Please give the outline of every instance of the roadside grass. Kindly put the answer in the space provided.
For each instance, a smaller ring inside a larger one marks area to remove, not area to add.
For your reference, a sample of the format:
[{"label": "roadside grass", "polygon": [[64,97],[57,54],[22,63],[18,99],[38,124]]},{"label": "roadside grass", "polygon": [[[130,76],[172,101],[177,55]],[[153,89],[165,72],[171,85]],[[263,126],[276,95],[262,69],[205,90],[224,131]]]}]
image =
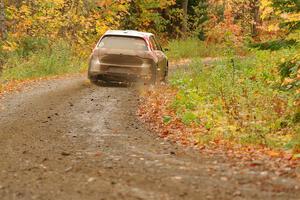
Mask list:
[{"label": "roadside grass", "polygon": [[191,58],[202,57],[219,57],[220,55],[224,55],[226,50],[224,45],[223,44],[213,45],[209,45],[206,43],[196,38],[189,38],[185,40],[173,40],[169,42],[167,47],[168,49],[167,55],[171,60],[175,60]]},{"label": "roadside grass", "polygon": [[175,111],[177,117],[187,126],[191,124],[197,124],[205,127],[206,133],[194,134],[194,140],[199,144],[204,144],[216,140],[225,140],[239,144],[252,145],[261,145],[273,148],[282,148],[294,150],[294,152],[299,152],[300,148],[300,123],[295,121],[297,107],[294,105],[295,95],[291,91],[282,89],[281,85],[282,79],[279,72],[278,64],[282,58],[288,58],[292,57],[299,52],[299,47],[295,47],[274,51],[266,51],[252,50],[251,54],[243,58],[237,57],[231,58],[225,57],[208,65],[202,63],[202,58],[197,58],[193,59],[191,65],[176,72],[170,79],[170,84],[178,90],[177,94],[168,107]]},{"label": "roadside grass", "polygon": [[2,64],[2,71],[0,75],[0,92],[9,84],[13,81],[17,82],[34,79],[54,76],[59,75],[76,73],[84,71],[87,66],[87,61],[89,50],[89,48],[84,49],[83,47],[73,46],[70,42],[62,40],[51,41],[46,38],[35,38],[29,37],[27,38],[22,38],[17,44],[17,48],[7,52],[1,51],[0,60]]}]

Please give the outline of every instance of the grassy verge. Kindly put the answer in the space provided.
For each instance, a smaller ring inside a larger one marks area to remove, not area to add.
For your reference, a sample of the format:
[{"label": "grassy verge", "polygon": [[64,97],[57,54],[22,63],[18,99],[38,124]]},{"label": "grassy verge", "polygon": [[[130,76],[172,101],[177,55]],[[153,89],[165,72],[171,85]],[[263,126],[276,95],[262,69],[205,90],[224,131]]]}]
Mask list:
[{"label": "grassy verge", "polygon": [[[183,138],[190,143],[200,145],[208,145],[217,141],[228,143],[249,146],[247,145],[261,146],[274,149],[283,149],[293,151],[295,155],[300,156],[300,138],[299,107],[296,103],[299,99],[299,92],[297,88],[297,70],[296,66],[298,62],[294,60],[285,62],[299,53],[299,45],[289,48],[283,48],[277,51],[253,50],[245,57],[231,56],[223,57],[209,64],[203,62],[200,53],[198,58],[192,58],[191,64],[178,70],[170,78],[170,86],[150,92],[145,100],[146,104],[141,107],[140,116],[153,127],[157,123],[161,133],[177,138]],[[282,70],[279,63],[288,63],[283,65],[290,67],[287,71],[294,75],[294,85],[283,86]],[[191,45],[190,49],[194,49],[194,43],[188,42],[187,46]],[[179,56],[185,55],[174,53]],[[297,89],[286,89],[293,87]],[[213,49],[217,47],[209,47]]]},{"label": "grassy verge", "polygon": [[24,38],[20,43],[18,47],[13,51],[11,51],[2,56],[3,60],[3,68],[2,73],[0,79],[0,91],[3,85],[12,81],[24,81],[29,79],[33,79],[52,76],[65,74],[70,73],[76,73],[82,71],[87,66],[86,62],[87,56],[86,50],[82,51],[77,49],[69,43],[65,41],[60,40],[56,41],[50,41],[44,38]]},{"label": "grassy verge", "polygon": [[275,52],[263,51],[254,51],[251,56],[245,58],[225,59],[214,63],[208,68],[203,67],[200,59],[193,59],[192,65],[185,69],[177,72],[170,80],[172,86],[178,89],[176,96],[170,104],[170,108],[174,109],[177,115],[187,127],[190,123],[202,124],[207,131],[194,136],[197,143],[205,143],[217,139],[227,140],[242,144],[251,144],[262,145],[274,148],[285,148],[299,150],[299,144],[300,124],[295,118],[295,113],[294,96],[292,92],[281,89],[281,78],[278,71],[277,65],[282,57],[292,57],[299,49],[288,49]]},{"label": "grassy verge", "polygon": [[[168,56],[170,60],[174,60],[187,59],[197,58],[218,57],[222,57],[226,54],[228,50],[228,46],[224,44],[216,44],[212,45],[200,40],[195,38],[189,38],[185,40],[173,40],[169,42],[167,48],[169,51],[167,52],[167,56]],[[246,55],[244,54],[247,53],[246,49],[238,49],[238,53],[242,55]]]}]

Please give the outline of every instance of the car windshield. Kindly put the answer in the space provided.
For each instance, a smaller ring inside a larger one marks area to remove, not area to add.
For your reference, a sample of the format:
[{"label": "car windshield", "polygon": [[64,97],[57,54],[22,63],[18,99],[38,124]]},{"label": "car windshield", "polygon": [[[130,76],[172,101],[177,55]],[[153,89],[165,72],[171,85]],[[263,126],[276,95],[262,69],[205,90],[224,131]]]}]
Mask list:
[{"label": "car windshield", "polygon": [[111,49],[122,49],[135,50],[146,51],[148,50],[147,45],[144,39],[136,37],[117,36],[105,36],[101,41],[98,46],[98,47],[102,48]]}]

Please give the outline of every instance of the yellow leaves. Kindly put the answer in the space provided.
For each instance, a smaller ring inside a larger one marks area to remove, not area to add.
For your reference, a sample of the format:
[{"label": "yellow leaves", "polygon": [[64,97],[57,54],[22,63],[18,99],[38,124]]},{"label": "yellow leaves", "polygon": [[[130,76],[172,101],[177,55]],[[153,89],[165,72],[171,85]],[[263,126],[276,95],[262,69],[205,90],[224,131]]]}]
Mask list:
[{"label": "yellow leaves", "polygon": [[260,1],[260,5],[262,8],[271,7],[272,5],[272,0],[262,0]]},{"label": "yellow leaves", "polygon": [[274,22],[274,23],[267,26],[267,31],[270,32],[276,32],[280,30],[280,24],[278,22]]},{"label": "yellow leaves", "polygon": [[5,51],[12,52],[16,50],[18,46],[15,42],[12,42],[6,41],[2,47],[3,50]]},{"label": "yellow leaves", "polygon": [[295,22],[300,21],[300,13],[291,13],[287,14],[288,13],[280,15],[283,16],[281,17],[287,21],[285,22]]},{"label": "yellow leaves", "polygon": [[36,0],[34,1],[22,1],[19,6],[14,6],[6,7],[8,24],[13,24],[11,31],[11,35],[15,37],[10,41],[15,41],[24,36],[47,37],[51,38],[66,37],[80,43],[84,40],[93,40],[108,29],[119,29],[125,18],[129,13],[130,6],[138,6],[141,12],[135,17],[134,22],[135,27],[138,29],[151,31],[152,27],[156,26],[156,22],[162,20],[162,17],[156,11],[167,8],[176,3],[176,0],[139,0],[135,1],[131,0],[112,0],[90,1],[88,7],[86,4],[87,1],[81,0]]},{"label": "yellow leaves", "polygon": [[27,16],[31,14],[30,8],[28,6],[24,5],[22,5],[19,10],[20,13],[22,13],[22,17],[23,17]]},{"label": "yellow leaves", "polygon": [[274,14],[274,10],[272,6],[272,1],[270,0],[261,0],[260,8],[261,12],[261,17],[263,20],[267,18],[271,15]]},{"label": "yellow leaves", "polygon": [[109,29],[108,26],[101,21],[97,21],[96,24],[96,30],[99,35],[102,35],[103,34]]},{"label": "yellow leaves", "polygon": [[[67,37],[76,41],[81,42],[94,33],[96,28],[96,21],[101,18],[103,18],[103,13],[98,12],[94,12],[94,10],[89,11],[91,15],[83,15],[85,7],[82,0],[77,1],[75,0],[37,0],[30,4],[23,3],[19,8],[14,6],[7,7],[8,18],[14,26],[10,35],[12,36],[11,41],[18,41],[18,39],[24,36],[48,37],[52,38],[63,37]],[[6,49],[12,49],[9,44]],[[114,16],[115,12],[109,15]]]},{"label": "yellow leaves", "polygon": [[[53,0],[49,1],[49,0],[48,1],[53,3],[57,6],[64,6],[65,2],[65,0]],[[44,0],[43,0],[44,2],[46,1]]]},{"label": "yellow leaves", "polygon": [[176,4],[176,0],[166,0],[162,1],[159,1],[160,7],[162,9],[168,8],[170,6]]}]

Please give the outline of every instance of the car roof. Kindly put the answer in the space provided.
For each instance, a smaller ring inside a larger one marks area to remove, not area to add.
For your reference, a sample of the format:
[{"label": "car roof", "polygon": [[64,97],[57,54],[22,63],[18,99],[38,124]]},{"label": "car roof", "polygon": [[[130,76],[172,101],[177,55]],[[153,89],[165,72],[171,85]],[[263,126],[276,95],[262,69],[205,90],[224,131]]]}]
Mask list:
[{"label": "car roof", "polygon": [[109,30],[105,32],[104,36],[109,35],[125,36],[138,37],[149,37],[154,35],[151,33],[145,32],[141,32],[133,30]]}]

